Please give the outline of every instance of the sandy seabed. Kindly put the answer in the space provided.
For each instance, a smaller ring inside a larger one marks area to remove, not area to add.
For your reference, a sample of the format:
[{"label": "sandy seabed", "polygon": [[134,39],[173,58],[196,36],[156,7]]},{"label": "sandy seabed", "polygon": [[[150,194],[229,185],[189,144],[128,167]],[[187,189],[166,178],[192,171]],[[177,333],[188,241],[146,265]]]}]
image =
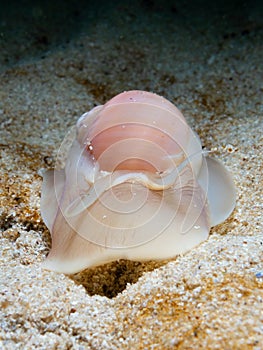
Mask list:
[{"label": "sandy seabed", "polygon": [[[0,148],[1,152],[0,185],[0,247],[0,349],[19,349],[263,349],[263,232],[262,228],[263,170],[263,110],[262,106],[263,76],[263,43],[262,18],[258,14],[258,8],[248,8],[236,15],[223,16],[220,12],[191,15],[193,10],[178,2],[178,6],[165,11],[157,5],[140,12],[136,7],[111,8],[111,16],[107,14],[66,44],[50,48],[48,52],[7,65],[2,64],[0,79]],[[82,113],[106,101],[119,92],[131,89],[149,90],[162,95],[177,105],[191,126],[199,135],[205,148],[213,151],[214,157],[221,159],[233,176],[237,190],[237,204],[233,213],[224,223],[213,228],[208,240],[184,255],[168,261],[142,262],[118,261],[69,276],[41,269],[41,264],[51,247],[51,237],[40,216],[39,204],[43,169],[51,168],[55,165],[56,152],[66,133]],[[8,47],[3,47],[2,55],[8,56]]]}]

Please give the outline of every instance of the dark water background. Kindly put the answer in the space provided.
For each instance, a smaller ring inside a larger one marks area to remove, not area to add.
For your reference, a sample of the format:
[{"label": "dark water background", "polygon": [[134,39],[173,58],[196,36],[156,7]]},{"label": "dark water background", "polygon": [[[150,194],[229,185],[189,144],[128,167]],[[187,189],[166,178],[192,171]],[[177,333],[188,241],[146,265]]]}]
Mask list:
[{"label": "dark water background", "polygon": [[145,39],[155,31],[167,36],[168,43],[170,35],[180,35],[180,29],[189,31],[201,37],[209,32],[217,42],[242,36],[250,39],[251,35],[262,35],[263,29],[263,0],[233,0],[216,1],[206,0],[189,1],[185,0],[174,1],[170,0],[100,1],[71,0],[67,1],[58,0],[54,1],[31,1],[27,0],[11,1],[2,0],[0,8],[0,63],[1,69],[11,65],[37,57],[44,57],[50,51],[67,45],[80,36],[89,35],[95,39],[105,35],[105,31],[111,32],[113,37],[119,38],[123,36],[128,39],[139,37]]}]

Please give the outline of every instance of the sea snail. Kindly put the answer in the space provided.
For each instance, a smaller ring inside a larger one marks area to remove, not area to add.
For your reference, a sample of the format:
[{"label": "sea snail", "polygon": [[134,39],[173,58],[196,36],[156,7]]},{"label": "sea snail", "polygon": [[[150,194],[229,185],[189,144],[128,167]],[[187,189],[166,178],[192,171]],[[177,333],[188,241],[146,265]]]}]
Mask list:
[{"label": "sea snail", "polygon": [[174,105],[164,98],[153,93],[142,91],[128,91],[119,94],[102,106],[98,106],[81,116],[76,125],[76,137],[67,155],[64,170],[50,170],[44,173],[41,200],[41,214],[46,225],[51,232],[52,240],[52,248],[47,258],[43,263],[44,268],[64,273],[74,273],[89,267],[120,259],[128,259],[138,261],[171,258],[192,248],[208,238],[210,228],[224,221],[234,209],[236,196],[233,181],[230,174],[220,162],[207,156],[202,150],[201,143],[197,135],[191,130],[182,114]]}]

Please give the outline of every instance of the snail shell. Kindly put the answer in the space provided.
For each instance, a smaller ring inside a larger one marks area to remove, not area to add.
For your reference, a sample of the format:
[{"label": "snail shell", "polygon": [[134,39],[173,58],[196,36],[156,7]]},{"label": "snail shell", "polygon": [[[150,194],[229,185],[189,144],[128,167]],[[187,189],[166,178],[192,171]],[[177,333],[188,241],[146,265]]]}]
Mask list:
[{"label": "snail shell", "polygon": [[117,95],[104,105],[96,107],[78,119],[76,137],[68,154],[64,170],[48,170],[44,175],[41,202],[41,211],[43,219],[52,234],[52,249],[43,264],[44,268],[65,273],[74,273],[86,268],[119,259],[142,260],[170,258],[187,251],[206,239],[212,226],[224,221],[235,207],[235,189],[231,176],[222,164],[218,161],[206,156],[202,151],[201,143],[198,137],[190,128],[181,112],[171,103],[162,97],[152,93],[141,91],[128,91]]}]

